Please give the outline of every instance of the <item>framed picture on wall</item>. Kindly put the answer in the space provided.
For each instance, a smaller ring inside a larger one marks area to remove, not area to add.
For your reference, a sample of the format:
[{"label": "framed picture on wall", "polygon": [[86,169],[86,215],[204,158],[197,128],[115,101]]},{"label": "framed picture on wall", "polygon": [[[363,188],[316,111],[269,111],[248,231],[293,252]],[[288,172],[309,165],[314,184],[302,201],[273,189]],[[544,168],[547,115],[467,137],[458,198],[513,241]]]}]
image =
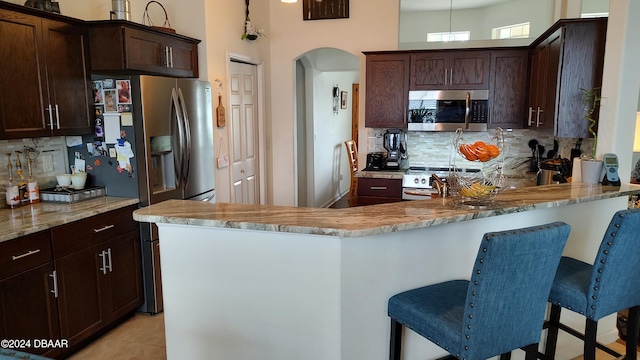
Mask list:
[{"label": "framed picture on wall", "polygon": [[347,107],[347,101],[348,95],[347,91],[343,91],[341,92],[340,103],[340,108],[342,109],[346,109]]},{"label": "framed picture on wall", "polygon": [[332,19],[349,18],[349,0],[303,0],[303,20],[315,20]]}]

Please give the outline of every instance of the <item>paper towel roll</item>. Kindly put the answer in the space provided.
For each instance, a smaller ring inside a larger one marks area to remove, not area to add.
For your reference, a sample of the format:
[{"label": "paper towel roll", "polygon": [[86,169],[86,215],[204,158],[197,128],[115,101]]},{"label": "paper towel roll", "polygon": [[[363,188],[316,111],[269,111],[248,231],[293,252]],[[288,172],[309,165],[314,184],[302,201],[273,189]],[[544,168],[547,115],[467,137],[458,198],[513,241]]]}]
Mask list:
[{"label": "paper towel roll", "polygon": [[580,182],[582,181],[581,172],[581,158],[577,157],[573,159],[572,174],[572,182]]}]

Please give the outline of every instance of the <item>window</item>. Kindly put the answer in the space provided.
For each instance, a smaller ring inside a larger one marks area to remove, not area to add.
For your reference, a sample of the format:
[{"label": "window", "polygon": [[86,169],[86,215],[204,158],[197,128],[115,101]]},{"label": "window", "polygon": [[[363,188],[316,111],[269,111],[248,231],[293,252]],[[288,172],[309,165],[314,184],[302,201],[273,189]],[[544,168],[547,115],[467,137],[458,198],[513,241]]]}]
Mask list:
[{"label": "window", "polygon": [[501,39],[524,38],[529,38],[530,22],[525,23],[517,24],[494,28],[492,30],[492,39]]},{"label": "window", "polygon": [[459,41],[466,41],[470,39],[470,31],[460,31],[456,32],[450,32],[428,33],[427,36],[427,42],[436,42]]},{"label": "window", "polygon": [[584,18],[591,18],[608,17],[610,13],[606,12],[599,12],[597,13],[585,13],[581,14],[581,17]]}]

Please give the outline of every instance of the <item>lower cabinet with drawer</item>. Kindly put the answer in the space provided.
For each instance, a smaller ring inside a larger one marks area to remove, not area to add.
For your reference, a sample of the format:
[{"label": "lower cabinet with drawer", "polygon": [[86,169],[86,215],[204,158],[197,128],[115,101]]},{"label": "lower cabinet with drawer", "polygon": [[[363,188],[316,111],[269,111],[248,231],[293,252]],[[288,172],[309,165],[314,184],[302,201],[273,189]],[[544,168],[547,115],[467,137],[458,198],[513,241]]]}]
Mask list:
[{"label": "lower cabinet with drawer", "polygon": [[71,348],[82,344],[82,341],[136,309],[143,301],[140,244],[137,224],[131,216],[132,208],[125,208],[51,229],[54,261],[58,283],[58,301],[60,320],[60,334],[63,339],[68,339]]},{"label": "lower cabinet with drawer", "polygon": [[358,196],[386,197],[389,198],[402,198],[402,179],[369,178],[358,178]]},{"label": "lower cabinet with drawer", "polygon": [[61,352],[60,348],[47,348],[39,346],[34,347],[33,340],[38,339],[60,339],[58,309],[55,294],[55,274],[51,255],[50,232],[47,230],[16,239],[0,243],[0,339],[12,339],[24,341],[20,344],[8,344],[19,350],[48,357],[57,357]]},{"label": "lower cabinet with drawer", "polygon": [[12,347],[18,350],[54,358],[65,357],[86,344],[95,335],[134,312],[143,302],[141,255],[138,226],[131,214],[138,206],[130,206],[8,241],[0,243],[0,339],[38,339],[63,340],[68,346],[49,348],[24,348],[18,345]]}]

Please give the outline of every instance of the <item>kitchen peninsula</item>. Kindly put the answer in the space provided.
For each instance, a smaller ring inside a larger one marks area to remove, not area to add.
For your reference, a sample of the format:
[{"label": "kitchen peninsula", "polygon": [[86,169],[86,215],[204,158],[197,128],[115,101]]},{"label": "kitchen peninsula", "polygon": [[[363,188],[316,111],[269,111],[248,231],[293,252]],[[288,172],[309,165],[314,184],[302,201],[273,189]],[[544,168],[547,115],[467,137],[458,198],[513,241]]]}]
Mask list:
[{"label": "kitchen peninsula", "polygon": [[[388,297],[401,291],[445,280],[468,277],[483,233],[563,220],[573,226],[565,254],[591,262],[614,211],[627,208],[628,195],[640,194],[640,186],[625,184],[618,188],[578,183],[524,188],[500,192],[491,206],[479,209],[455,206],[449,198],[375,205],[343,209],[322,209],[218,203],[212,204],[171,200],[136,210],[134,220],[157,223],[160,235],[165,303],[165,326],[168,359],[388,359],[389,321],[386,310]],[[407,330],[403,344],[404,359],[436,358],[445,352],[414,333]],[[581,353],[581,346],[572,339],[559,339],[557,358],[570,358]],[[615,318],[605,318],[599,324],[599,340],[615,341]],[[579,324],[585,320],[577,316],[574,320]]]}]

